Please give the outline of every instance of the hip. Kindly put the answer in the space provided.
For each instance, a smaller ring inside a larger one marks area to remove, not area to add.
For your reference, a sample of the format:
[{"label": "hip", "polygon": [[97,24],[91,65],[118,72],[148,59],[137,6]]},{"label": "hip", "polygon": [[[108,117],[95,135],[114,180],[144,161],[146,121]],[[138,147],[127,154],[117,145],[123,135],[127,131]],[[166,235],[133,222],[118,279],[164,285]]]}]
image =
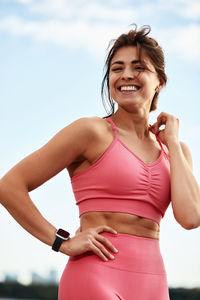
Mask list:
[{"label": "hip", "polygon": [[108,232],[99,233],[104,236],[118,249],[118,253],[114,254],[110,253],[115,256],[113,260],[103,261],[96,255],[92,251],[88,251],[80,255],[74,256],[70,256],[68,261],[68,265],[72,264],[73,265],[86,266],[95,269],[98,265],[106,268],[110,268],[132,272],[139,273],[153,274],[162,275],[166,275],[166,271],[160,249],[159,239],[148,238],[124,233],[113,234]]}]

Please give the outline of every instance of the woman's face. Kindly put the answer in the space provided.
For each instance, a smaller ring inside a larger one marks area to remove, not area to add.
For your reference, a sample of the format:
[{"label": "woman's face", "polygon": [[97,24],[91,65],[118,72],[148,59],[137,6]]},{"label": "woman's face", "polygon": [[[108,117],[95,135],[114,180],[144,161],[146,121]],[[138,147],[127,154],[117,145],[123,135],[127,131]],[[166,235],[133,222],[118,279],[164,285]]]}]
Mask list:
[{"label": "woman's face", "polygon": [[[160,87],[160,82],[153,66],[150,60],[146,55],[142,55],[142,61],[144,61],[144,64],[140,61],[137,52],[137,48],[134,46],[125,46],[127,47],[122,47],[117,51],[112,59],[110,66],[109,77],[109,88],[111,97],[118,103],[118,105],[130,112],[143,108],[148,111],[150,110],[151,103],[156,91],[156,88]],[[148,68],[147,70],[146,65]]]}]

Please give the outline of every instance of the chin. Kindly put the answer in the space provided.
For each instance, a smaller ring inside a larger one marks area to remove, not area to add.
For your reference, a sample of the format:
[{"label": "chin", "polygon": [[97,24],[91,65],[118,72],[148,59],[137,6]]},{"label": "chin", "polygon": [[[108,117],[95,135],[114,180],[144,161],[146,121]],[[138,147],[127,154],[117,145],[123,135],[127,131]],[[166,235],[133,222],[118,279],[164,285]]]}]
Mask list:
[{"label": "chin", "polygon": [[118,105],[118,107],[129,113],[138,113],[139,109],[140,110],[138,106],[139,105],[128,104],[126,105]]}]

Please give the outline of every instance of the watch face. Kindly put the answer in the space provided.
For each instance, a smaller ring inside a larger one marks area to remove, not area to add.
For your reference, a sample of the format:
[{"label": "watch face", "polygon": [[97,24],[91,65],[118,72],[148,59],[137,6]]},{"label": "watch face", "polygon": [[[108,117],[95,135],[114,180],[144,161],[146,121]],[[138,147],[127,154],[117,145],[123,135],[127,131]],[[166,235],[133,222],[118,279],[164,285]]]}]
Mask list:
[{"label": "watch face", "polygon": [[69,232],[66,231],[62,229],[59,229],[56,234],[64,238],[68,238],[69,236]]}]

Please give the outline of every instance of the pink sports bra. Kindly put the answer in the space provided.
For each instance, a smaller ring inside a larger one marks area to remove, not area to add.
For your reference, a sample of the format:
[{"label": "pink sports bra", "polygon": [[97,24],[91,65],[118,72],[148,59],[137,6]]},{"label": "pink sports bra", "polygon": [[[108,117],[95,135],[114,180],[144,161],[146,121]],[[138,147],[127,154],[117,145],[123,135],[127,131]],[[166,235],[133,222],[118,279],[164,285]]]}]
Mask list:
[{"label": "pink sports bra", "polygon": [[161,152],[159,158],[151,164],[146,164],[125,145],[118,137],[117,128],[111,118],[107,116],[106,120],[111,123],[115,133],[115,137],[113,141],[103,154],[93,165],[73,176],[71,179],[72,186],[77,205],[79,206],[79,216],[86,212],[99,211],[106,211],[127,213],[151,219],[155,221],[159,224],[170,202],[170,170],[169,157],[165,152],[157,135],[156,137],[161,148]]}]

